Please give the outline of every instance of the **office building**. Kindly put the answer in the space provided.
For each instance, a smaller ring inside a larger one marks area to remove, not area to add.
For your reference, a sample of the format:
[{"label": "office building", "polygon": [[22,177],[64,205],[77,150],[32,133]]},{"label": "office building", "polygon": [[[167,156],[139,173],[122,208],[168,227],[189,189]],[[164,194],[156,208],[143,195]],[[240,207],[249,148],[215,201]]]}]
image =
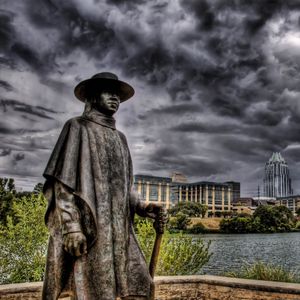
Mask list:
[{"label": "office building", "polygon": [[[181,174],[180,176],[174,176],[174,172],[172,177],[161,177],[149,175],[143,175],[139,174],[134,176],[134,184],[137,191],[140,195],[141,199],[147,202],[156,202],[161,203],[164,207],[169,208],[180,202],[195,202],[207,205],[209,213],[213,215],[216,211],[227,211],[231,210],[231,205],[233,198],[233,190],[235,189],[236,194],[240,195],[240,184],[236,182],[230,182],[220,183],[204,181],[190,183],[186,182],[186,177]],[[181,182],[175,181],[173,179],[177,180],[181,177]]]},{"label": "office building", "polygon": [[173,194],[171,196],[172,186],[171,188],[172,179],[168,177],[163,177],[148,175],[143,175],[139,174],[134,176],[134,182],[135,188],[138,193],[143,201],[150,202],[157,202],[162,204],[167,209],[175,205],[175,200]]},{"label": "office building", "polygon": [[232,196],[232,185],[227,183],[221,183],[201,181],[202,182],[188,183],[177,183],[178,202],[197,202],[206,205],[208,208],[208,212],[213,214],[217,211],[226,211],[231,210]]},{"label": "office building", "polygon": [[295,196],[279,197],[275,200],[276,205],[280,205],[288,207],[293,213],[294,215],[296,212],[300,207],[300,195],[293,195]]},{"label": "office building", "polygon": [[282,156],[279,152],[274,152],[265,166],[264,187],[264,195],[267,197],[284,197],[292,195],[291,178],[290,180],[288,165]]},{"label": "office building", "polygon": [[241,197],[240,192],[240,182],[229,181],[224,183],[228,184],[231,188],[232,194],[232,201],[234,202]]}]

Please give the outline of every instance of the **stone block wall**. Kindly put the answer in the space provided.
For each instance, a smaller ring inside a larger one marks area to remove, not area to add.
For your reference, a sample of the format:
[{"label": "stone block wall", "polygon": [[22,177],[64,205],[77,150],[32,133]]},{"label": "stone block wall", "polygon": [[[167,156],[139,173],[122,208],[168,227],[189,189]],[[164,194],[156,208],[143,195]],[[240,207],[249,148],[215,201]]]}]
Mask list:
[{"label": "stone block wall", "polygon": [[300,284],[295,284],[274,282],[266,281],[250,280],[207,275],[199,275],[193,276],[156,277],[156,294],[158,300],[229,300],[300,300]]},{"label": "stone block wall", "polygon": [[[194,276],[175,276],[155,277],[156,289],[156,300],[237,300],[300,300],[300,284],[281,283],[277,282],[250,280],[215,276],[205,275],[198,275]],[[42,282],[30,283],[6,285],[0,286],[0,300],[35,300],[41,298],[41,294]]]}]

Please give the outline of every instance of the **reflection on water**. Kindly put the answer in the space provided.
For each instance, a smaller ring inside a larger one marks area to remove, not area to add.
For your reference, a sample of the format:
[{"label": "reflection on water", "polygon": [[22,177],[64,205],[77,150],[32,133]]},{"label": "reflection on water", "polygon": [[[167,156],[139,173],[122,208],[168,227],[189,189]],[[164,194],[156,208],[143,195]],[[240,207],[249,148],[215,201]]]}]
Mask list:
[{"label": "reflection on water", "polygon": [[242,265],[246,263],[251,263],[259,260],[264,262],[282,266],[286,269],[300,274],[300,233],[282,233],[278,234],[212,234],[202,235],[203,240],[206,241],[211,240],[210,250],[213,254],[208,264],[203,267],[201,273],[216,275],[223,275],[225,272],[239,270]]}]

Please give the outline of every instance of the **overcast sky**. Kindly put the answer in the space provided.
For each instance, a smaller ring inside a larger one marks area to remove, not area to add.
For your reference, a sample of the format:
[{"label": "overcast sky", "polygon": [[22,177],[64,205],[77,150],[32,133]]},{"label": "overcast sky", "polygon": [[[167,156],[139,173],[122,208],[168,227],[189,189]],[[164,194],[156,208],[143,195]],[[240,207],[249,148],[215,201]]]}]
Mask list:
[{"label": "overcast sky", "polygon": [[30,190],[34,184],[43,180],[41,176],[64,122],[73,116],[80,115],[84,105],[73,96],[73,89],[76,84],[98,72],[111,71],[132,85],[136,92],[132,99],[122,104],[116,116],[118,129],[124,132],[127,137],[133,158],[135,173],[167,176],[174,170],[184,173],[192,181],[200,180],[221,181],[235,180],[242,182],[242,196],[256,195],[258,185],[262,183],[265,163],[274,151],[279,151],[288,162],[295,192],[300,194],[300,1],[257,1],[145,0],[83,0],[60,1],[56,0],[24,0],[20,1],[2,0],[0,6],[0,96],[0,176],[14,177],[19,187]]}]

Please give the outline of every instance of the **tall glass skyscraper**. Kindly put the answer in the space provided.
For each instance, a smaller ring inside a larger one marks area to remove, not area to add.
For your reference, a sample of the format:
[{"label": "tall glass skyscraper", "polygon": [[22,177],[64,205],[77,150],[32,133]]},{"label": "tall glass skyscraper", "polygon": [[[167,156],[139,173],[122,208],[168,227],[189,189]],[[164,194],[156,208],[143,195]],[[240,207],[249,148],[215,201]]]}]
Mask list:
[{"label": "tall glass skyscraper", "polygon": [[290,180],[288,165],[282,156],[279,152],[274,152],[269,160],[265,166],[264,189],[264,193],[266,197],[281,197],[288,196],[292,195],[291,178]]}]

